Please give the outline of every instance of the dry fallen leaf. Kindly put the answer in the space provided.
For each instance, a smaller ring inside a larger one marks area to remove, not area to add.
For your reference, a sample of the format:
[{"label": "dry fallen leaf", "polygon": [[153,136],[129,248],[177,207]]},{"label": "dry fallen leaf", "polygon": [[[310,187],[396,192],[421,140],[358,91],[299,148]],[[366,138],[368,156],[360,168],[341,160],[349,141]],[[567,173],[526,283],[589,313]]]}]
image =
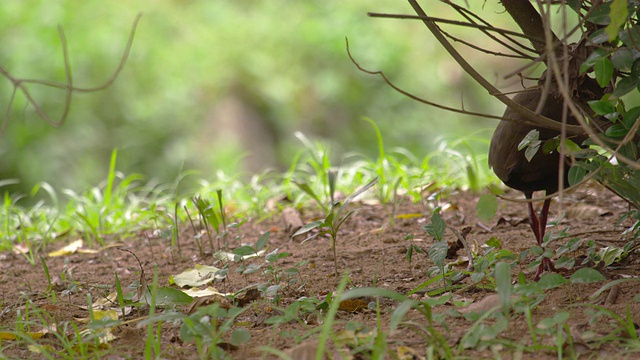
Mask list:
[{"label": "dry fallen leaf", "polygon": [[360,299],[356,299],[354,300],[345,300],[340,302],[339,306],[339,310],[344,311],[352,312],[356,312],[365,309],[367,309],[369,303],[365,301]]}]

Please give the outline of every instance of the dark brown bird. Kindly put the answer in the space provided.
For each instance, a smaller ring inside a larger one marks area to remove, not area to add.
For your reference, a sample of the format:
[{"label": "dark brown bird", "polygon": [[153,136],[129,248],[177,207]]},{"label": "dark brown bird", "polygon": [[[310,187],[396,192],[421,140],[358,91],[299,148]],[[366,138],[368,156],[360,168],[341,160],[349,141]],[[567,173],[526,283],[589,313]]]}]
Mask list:
[{"label": "dark brown bird", "polygon": [[[518,151],[518,145],[531,130],[538,129],[540,134],[539,139],[543,142],[560,134],[558,131],[531,126],[523,123],[525,119],[513,109],[507,108],[502,118],[516,120],[512,121],[501,120],[493,134],[490,145],[488,160],[489,165],[498,177],[509,187],[523,192],[527,199],[531,199],[534,191],[545,191],[547,195],[557,192],[559,186],[558,179],[560,154],[555,151],[546,155],[541,148],[529,162],[526,158],[524,150]],[[546,199],[538,216],[534,210],[532,203],[528,203],[529,216],[530,224],[539,246],[543,243],[550,203],[550,199]],[[563,100],[548,94],[540,114],[553,120],[561,121]],[[541,95],[541,90],[519,93],[512,99],[517,103],[533,111],[538,107]],[[535,276],[536,281],[544,270],[555,270],[549,258],[544,258],[539,267]],[[566,181],[569,166],[565,166],[565,186],[569,186]]]}]

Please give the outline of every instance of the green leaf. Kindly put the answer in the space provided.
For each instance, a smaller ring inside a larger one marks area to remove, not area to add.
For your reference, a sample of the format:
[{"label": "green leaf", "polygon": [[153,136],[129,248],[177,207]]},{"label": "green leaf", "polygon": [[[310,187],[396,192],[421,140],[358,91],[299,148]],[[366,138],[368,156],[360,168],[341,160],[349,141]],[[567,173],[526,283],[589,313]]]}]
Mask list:
[{"label": "green leaf", "polygon": [[256,250],[261,250],[265,247],[269,240],[270,236],[270,231],[267,231],[260,236],[256,243]]},{"label": "green leaf", "polygon": [[541,144],[541,140],[531,144],[526,148],[525,153],[525,157],[529,163],[538,152]]},{"label": "green leaf", "polygon": [[585,177],[587,173],[586,169],[580,166],[573,166],[569,169],[568,178],[569,185],[572,186],[579,183]]},{"label": "green leaf", "polygon": [[[156,296],[156,305],[160,306],[164,306],[185,305],[190,304],[193,300],[193,298],[185,293],[177,289],[170,287],[162,287],[158,289]],[[144,296],[148,297],[151,295],[148,293]],[[152,299],[148,298],[149,302]]]},{"label": "green leaf", "polygon": [[538,256],[542,255],[544,253],[544,249],[540,246],[536,245],[534,246],[532,246],[529,250],[533,255]]},{"label": "green leaf", "polygon": [[497,195],[502,195],[506,192],[503,189],[493,184],[488,185],[488,189],[492,194]]},{"label": "green leaf", "polygon": [[640,116],[640,106],[638,106],[627,110],[627,111],[624,116],[622,122],[626,128],[631,129]]},{"label": "green leaf", "polygon": [[496,288],[503,311],[504,314],[507,315],[509,311],[511,303],[511,289],[512,291],[510,268],[509,264],[503,261],[499,261],[495,266],[495,270],[494,271],[496,283]]},{"label": "green leaf", "polygon": [[[640,58],[636,58],[633,62],[631,66],[631,76],[638,77],[636,76],[640,76]],[[636,51],[638,50],[633,49]]]},{"label": "green leaf", "polygon": [[317,220],[319,221],[314,221],[306,224],[293,234],[292,237],[309,232],[311,230],[320,227],[324,225],[324,221]]},{"label": "green leaf", "polygon": [[232,250],[232,254],[242,256],[252,255],[256,254],[256,250],[251,246],[249,245],[245,245],[239,247]]},{"label": "green leaf", "polygon": [[[630,71],[632,67],[634,60],[634,52],[628,48],[624,47],[622,48],[618,48],[611,56],[611,60],[614,67],[619,70],[624,71]],[[631,74],[634,76],[638,76],[638,74]]]},{"label": "green leaf", "polygon": [[533,143],[539,142],[539,130],[535,129],[533,129],[522,139],[518,146],[518,151],[520,151],[525,148],[529,146]]},{"label": "green leaf", "polygon": [[613,0],[610,9],[609,17],[611,22],[606,26],[605,31],[609,37],[609,41],[615,40],[618,35],[618,30],[627,20],[628,13],[627,4],[627,0]]},{"label": "green leaf", "polygon": [[526,148],[525,153],[525,157],[529,162],[533,158],[540,148],[541,142],[539,139],[539,130],[533,129],[522,139],[518,146],[518,152]]},{"label": "green leaf", "polygon": [[608,85],[613,75],[613,65],[610,59],[606,58],[603,58],[595,63],[594,68],[596,80],[601,87],[604,87]]},{"label": "green leaf", "polygon": [[252,274],[257,272],[262,268],[262,264],[249,264],[242,272],[243,275],[247,275]]},{"label": "green leaf", "polygon": [[442,268],[444,264],[444,261],[446,257],[448,249],[448,245],[446,241],[442,240],[437,242],[432,245],[428,252],[429,258],[440,268]]},{"label": "green leaf", "polygon": [[603,248],[598,251],[599,258],[604,262],[605,267],[609,266],[618,261],[623,257],[624,251],[622,248],[612,246],[608,246]]},{"label": "green leaf", "polygon": [[610,9],[611,2],[603,2],[601,6],[595,8],[589,15],[587,19],[589,22],[600,25],[608,25],[610,21],[609,17]]},{"label": "green leaf", "polygon": [[413,250],[414,246],[412,245],[411,244],[408,248],[405,258],[405,259],[407,262],[411,262]]},{"label": "green leaf", "polygon": [[615,104],[611,101],[605,100],[595,100],[593,101],[589,101],[588,103],[592,110],[598,115],[605,115],[616,112]]},{"label": "green leaf", "polygon": [[549,154],[557,150],[560,144],[560,140],[557,136],[553,138],[545,141],[542,150],[544,154]]},{"label": "green leaf", "polygon": [[321,200],[309,186],[308,184],[295,181],[292,182],[301,190],[305,193],[313,198],[320,206],[324,208],[324,205],[323,205]]},{"label": "green leaf", "polygon": [[437,241],[441,241],[443,239],[446,228],[446,224],[438,212],[434,211],[431,217],[431,222],[424,227],[428,234],[435,238]]},{"label": "green leaf", "polygon": [[606,280],[604,276],[596,270],[591,268],[581,268],[574,273],[569,280],[573,283],[588,283]]},{"label": "green leaf", "polygon": [[349,217],[355,213],[358,209],[353,209],[355,210],[350,210],[345,216],[340,219],[339,220],[337,224],[334,228],[334,231],[337,232],[342,225]]},{"label": "green leaf", "polygon": [[358,196],[366,191],[376,184],[378,180],[378,176],[362,187],[358,189],[344,200],[342,205],[338,211],[337,215],[339,215],[342,210]]},{"label": "green leaf", "polygon": [[623,137],[628,133],[628,129],[622,124],[614,124],[606,130],[605,135],[606,135],[613,138],[619,138]]},{"label": "green leaf", "polygon": [[604,49],[596,49],[584,62],[580,67],[580,74],[582,74],[586,72],[591,68],[598,62],[605,58],[609,55],[608,51]]},{"label": "green leaf", "polygon": [[494,236],[495,237],[492,237],[484,243],[486,244],[486,245],[497,249],[501,249],[502,248],[500,240]]},{"label": "green leaf", "polygon": [[614,90],[611,95],[611,98],[619,98],[635,89],[640,83],[640,77],[634,76],[629,76],[618,81]]},{"label": "green leaf", "polygon": [[389,333],[393,333],[404,319],[407,312],[414,308],[417,302],[411,299],[407,299],[398,305],[391,314],[389,328]]},{"label": "green leaf", "polygon": [[574,154],[582,152],[584,150],[580,146],[570,139],[566,138],[564,142],[565,153],[570,154]]},{"label": "green leaf", "polygon": [[569,7],[575,11],[575,12],[580,13],[582,0],[567,0],[566,2]]},{"label": "green leaf", "polygon": [[330,195],[331,203],[331,207],[335,206],[334,202],[334,198],[337,178],[338,172],[333,170],[329,170],[328,173],[329,194]]},{"label": "green leaf", "polygon": [[483,221],[488,221],[492,219],[495,215],[497,211],[498,204],[496,196],[492,194],[483,194],[479,199],[476,205],[476,213],[479,219]]},{"label": "green leaf", "polygon": [[[602,28],[590,34],[588,38],[591,43],[596,44],[601,44],[610,41],[609,38],[609,34],[607,33],[605,28]],[[615,35],[617,36],[617,31]]]},{"label": "green leaf", "polygon": [[638,156],[638,149],[636,145],[632,142],[627,142],[627,143],[623,145],[619,152],[622,155],[633,160],[637,160]]},{"label": "green leaf", "polygon": [[575,263],[575,258],[567,256],[560,256],[555,262],[555,267],[558,268],[572,269],[574,267]]},{"label": "green leaf", "polygon": [[619,37],[622,42],[628,47],[632,49],[637,48],[637,44],[640,43],[640,28],[637,24],[632,27],[627,29],[623,29],[623,30],[619,32]]},{"label": "green leaf", "polygon": [[237,346],[249,343],[251,336],[250,332],[246,329],[242,328],[237,328],[239,329],[234,329],[231,334],[230,341],[230,343],[236,346]]},{"label": "green leaf", "polygon": [[557,288],[569,282],[561,275],[557,273],[544,273],[538,282],[538,285],[544,289],[548,289]]}]

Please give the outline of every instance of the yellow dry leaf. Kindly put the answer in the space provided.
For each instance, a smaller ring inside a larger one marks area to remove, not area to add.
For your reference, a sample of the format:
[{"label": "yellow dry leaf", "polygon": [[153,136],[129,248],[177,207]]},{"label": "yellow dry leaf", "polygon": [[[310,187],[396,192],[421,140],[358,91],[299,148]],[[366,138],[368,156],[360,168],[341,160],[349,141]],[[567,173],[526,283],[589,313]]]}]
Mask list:
[{"label": "yellow dry leaf", "polygon": [[219,295],[224,296],[228,294],[223,294],[219,292],[216,288],[212,287],[208,287],[204,289],[192,288],[182,291],[186,294],[192,297],[204,297],[214,295]]},{"label": "yellow dry leaf", "polygon": [[415,349],[405,346],[399,346],[396,350],[397,358],[401,360],[421,360],[425,359],[425,357],[420,355]]},{"label": "yellow dry leaf", "polygon": [[184,287],[188,286],[193,287],[199,287],[211,282],[216,278],[222,278],[222,275],[215,275],[221,269],[211,266],[196,264],[194,268],[186,270],[179,274],[170,276],[169,283],[171,284],[175,284],[180,287]]},{"label": "yellow dry leaf", "polygon": [[345,300],[340,302],[339,306],[339,310],[351,312],[354,312],[365,309],[368,307],[368,302],[365,301],[360,299],[357,299],[353,300]]},{"label": "yellow dry leaf", "polygon": [[[34,340],[40,339],[41,338],[46,334],[50,332],[47,328],[43,328],[41,331],[35,332],[27,332],[23,334]],[[12,332],[0,331],[0,340],[11,341],[13,341],[18,339],[18,335],[15,334],[17,333]]]},{"label": "yellow dry leaf", "polygon": [[48,256],[51,257],[55,257],[64,256],[76,253],[83,245],[83,241],[81,239],[73,242],[69,244],[58,250],[49,253]]},{"label": "yellow dry leaf", "polygon": [[408,213],[406,214],[399,214],[395,217],[398,219],[406,219],[419,218],[424,216],[423,214],[419,213]]}]

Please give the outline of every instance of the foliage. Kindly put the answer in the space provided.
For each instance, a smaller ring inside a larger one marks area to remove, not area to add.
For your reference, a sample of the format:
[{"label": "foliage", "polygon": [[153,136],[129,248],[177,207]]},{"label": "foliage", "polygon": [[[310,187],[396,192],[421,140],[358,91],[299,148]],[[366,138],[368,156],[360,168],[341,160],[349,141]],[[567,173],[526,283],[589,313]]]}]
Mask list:
[{"label": "foliage", "polygon": [[[220,171],[233,174],[249,169],[252,173],[288,165],[296,152],[297,140],[289,135],[299,130],[325,143],[331,141],[340,153],[355,151],[371,158],[377,151],[374,135],[362,132],[361,116],[375,118],[382,133],[387,134],[387,146],[400,146],[419,156],[433,150],[432,141],[444,133],[453,138],[469,132],[466,120],[443,112],[425,115],[424,108],[403,97],[389,95],[389,90],[373,79],[362,76],[346,57],[344,38],[350,37],[354,54],[364,62],[385,68],[433,97],[446,97],[451,88],[469,91],[467,79],[432,75],[432,69],[448,64],[445,56],[427,49],[430,61],[424,61],[424,50],[413,45],[424,41],[424,34],[413,27],[369,19],[365,14],[375,8],[367,1],[259,2],[249,10],[240,2],[195,2],[188,4],[139,0],[122,3],[81,3],[63,1],[32,4],[13,0],[0,14],[0,38],[8,51],[0,55],[0,66],[22,77],[56,81],[64,80],[64,66],[55,25],[61,25],[67,36],[71,70],[79,87],[104,81],[117,65],[133,21],[139,12],[143,13],[128,61],[117,81],[110,88],[91,94],[74,94],[68,120],[63,129],[52,128],[38,119],[32,107],[25,107],[26,101],[19,93],[0,144],[0,179],[16,179],[20,182],[4,189],[10,193],[25,192],[44,179],[56,188],[69,188],[78,191],[102,179],[100,171],[113,148],[120,149],[119,160],[123,173],[142,173],[161,183],[170,182],[183,168],[197,170],[203,178],[212,179]],[[241,136],[223,105],[234,101],[258,115],[256,122],[272,139],[265,143]],[[54,117],[62,111],[65,92],[57,89],[33,89],[33,97]],[[466,103],[484,109],[499,105],[476,100],[472,93],[465,93]],[[386,11],[407,11],[402,3],[386,4]],[[191,190],[198,186],[188,177],[180,187]],[[0,86],[0,98],[10,99],[10,88]],[[281,23],[283,18],[297,27],[295,33]],[[492,124],[481,120],[473,127],[482,128]],[[95,22],[95,14],[101,14],[101,21]],[[6,99],[0,106],[6,110]],[[272,157],[260,157],[272,152]]]},{"label": "foliage", "polygon": [[[336,242],[338,238],[338,233],[342,225],[357,209],[349,210],[343,215],[341,215],[353,200],[377,183],[378,178],[375,178],[368,183],[357,190],[339,204],[335,201],[336,172],[329,171],[327,180],[330,191],[330,204],[325,208],[328,210],[323,220],[317,220],[306,224],[293,234],[292,237],[299,235],[305,234],[315,229],[320,230],[309,236],[305,241],[310,240],[320,235],[329,235],[331,242],[331,247],[334,257],[334,270],[337,277],[338,273],[337,257],[336,246]],[[300,186],[303,191],[310,191],[310,187]],[[314,199],[319,199],[312,192],[311,194]]]}]

